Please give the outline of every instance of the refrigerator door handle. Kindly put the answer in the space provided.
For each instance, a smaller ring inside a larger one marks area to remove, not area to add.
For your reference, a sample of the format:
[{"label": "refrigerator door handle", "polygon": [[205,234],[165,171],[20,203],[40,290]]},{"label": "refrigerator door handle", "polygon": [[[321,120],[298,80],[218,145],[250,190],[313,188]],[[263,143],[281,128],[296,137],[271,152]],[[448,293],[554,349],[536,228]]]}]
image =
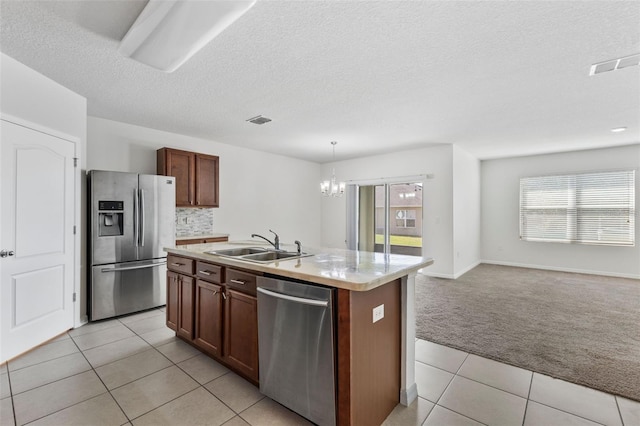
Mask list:
[{"label": "refrigerator door handle", "polygon": [[139,201],[138,190],[134,188],[134,196],[133,211],[134,241],[136,246],[140,245],[139,244],[139,235],[140,231],[139,226]]},{"label": "refrigerator door handle", "polygon": [[122,267],[115,267],[103,268],[102,267],[101,272],[105,273],[108,272],[117,272],[134,270],[139,269],[143,269],[156,267],[164,265],[166,265],[167,261],[163,261],[163,262],[152,263],[152,264],[141,265]]},{"label": "refrigerator door handle", "polygon": [[144,219],[145,215],[145,205],[144,190],[139,188],[139,203],[140,207],[139,222],[139,246],[144,246],[145,242],[145,223]]}]

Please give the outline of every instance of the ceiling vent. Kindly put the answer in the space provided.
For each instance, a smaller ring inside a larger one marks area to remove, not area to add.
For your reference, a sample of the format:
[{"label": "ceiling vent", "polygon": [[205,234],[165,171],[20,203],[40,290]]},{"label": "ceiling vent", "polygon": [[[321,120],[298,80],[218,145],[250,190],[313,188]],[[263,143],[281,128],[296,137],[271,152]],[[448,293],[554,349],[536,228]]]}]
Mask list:
[{"label": "ceiling vent", "polygon": [[247,121],[256,124],[261,125],[266,123],[272,121],[271,119],[259,115],[252,118],[245,120]]},{"label": "ceiling vent", "polygon": [[616,59],[594,64],[591,66],[589,75],[591,76],[605,72],[609,71],[618,70],[632,66],[636,66],[640,64],[640,54],[637,54],[625,57]]}]

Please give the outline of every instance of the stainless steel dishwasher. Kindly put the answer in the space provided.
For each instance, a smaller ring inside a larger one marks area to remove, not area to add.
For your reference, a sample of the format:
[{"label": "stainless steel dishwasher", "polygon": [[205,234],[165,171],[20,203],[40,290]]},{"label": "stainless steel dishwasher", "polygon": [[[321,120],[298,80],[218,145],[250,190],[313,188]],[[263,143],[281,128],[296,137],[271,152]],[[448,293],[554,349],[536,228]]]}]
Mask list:
[{"label": "stainless steel dishwasher", "polygon": [[257,281],[258,313],[260,390],[262,393],[318,425],[336,425],[336,383],[334,346],[333,289],[310,284],[259,276]]}]

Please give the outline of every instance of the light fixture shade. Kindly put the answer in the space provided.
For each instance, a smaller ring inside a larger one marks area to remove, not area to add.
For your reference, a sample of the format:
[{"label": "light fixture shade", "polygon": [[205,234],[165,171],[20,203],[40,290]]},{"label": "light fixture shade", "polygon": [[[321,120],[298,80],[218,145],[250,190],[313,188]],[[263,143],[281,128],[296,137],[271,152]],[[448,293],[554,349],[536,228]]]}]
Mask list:
[{"label": "light fixture shade", "polygon": [[[335,175],[335,168],[333,168],[332,173],[331,180],[323,181],[321,182],[320,187],[322,195],[327,196],[339,197],[343,195],[345,191],[346,187],[346,182],[337,182]],[[336,140],[331,142],[333,152],[332,157],[333,161],[335,161],[335,147],[337,144]]]},{"label": "light fixture shade", "polygon": [[247,11],[255,4],[256,0],[225,0],[221,1],[173,0],[150,0],[122,40],[118,50],[123,55],[162,71],[173,72],[215,37]]},{"label": "light fixture shade", "polygon": [[331,185],[330,181],[322,181],[320,185],[322,195],[329,195],[329,190],[330,192]]},{"label": "light fixture shade", "polygon": [[327,196],[338,197],[342,196],[345,192],[346,186],[346,182],[340,182],[336,181],[335,169],[332,174],[331,180],[322,181],[320,185],[322,195]]}]

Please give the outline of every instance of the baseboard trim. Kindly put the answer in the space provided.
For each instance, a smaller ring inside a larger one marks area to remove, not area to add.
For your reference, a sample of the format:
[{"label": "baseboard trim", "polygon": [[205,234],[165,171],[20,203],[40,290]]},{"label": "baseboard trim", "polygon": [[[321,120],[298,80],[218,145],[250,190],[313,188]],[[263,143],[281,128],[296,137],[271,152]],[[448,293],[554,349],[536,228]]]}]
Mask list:
[{"label": "baseboard trim", "polygon": [[473,269],[484,262],[478,261],[465,268],[465,269],[454,274],[446,274],[434,272],[429,271],[425,268],[419,270],[418,273],[429,277],[449,279],[456,279]]},{"label": "baseboard trim", "polygon": [[520,263],[516,262],[510,262],[487,260],[481,260],[480,263],[504,266],[509,266],[525,268],[546,270],[563,272],[587,274],[603,276],[617,277],[621,278],[640,279],[640,275],[607,272],[592,270],[578,269],[557,267],[542,265]]},{"label": "baseboard trim", "polygon": [[400,396],[400,404],[404,406],[409,406],[412,402],[416,400],[418,396],[417,388],[417,384],[415,382],[412,386],[407,389],[401,389]]},{"label": "baseboard trim", "polygon": [[430,277],[439,278],[450,279],[454,279],[454,276],[451,274],[446,274],[438,273],[428,272],[424,270],[419,270],[419,274],[420,273],[423,275]]},{"label": "baseboard trim", "polygon": [[477,261],[469,266],[465,269],[461,271],[454,274],[453,278],[456,279],[468,272],[476,267],[481,264],[481,261]]}]

